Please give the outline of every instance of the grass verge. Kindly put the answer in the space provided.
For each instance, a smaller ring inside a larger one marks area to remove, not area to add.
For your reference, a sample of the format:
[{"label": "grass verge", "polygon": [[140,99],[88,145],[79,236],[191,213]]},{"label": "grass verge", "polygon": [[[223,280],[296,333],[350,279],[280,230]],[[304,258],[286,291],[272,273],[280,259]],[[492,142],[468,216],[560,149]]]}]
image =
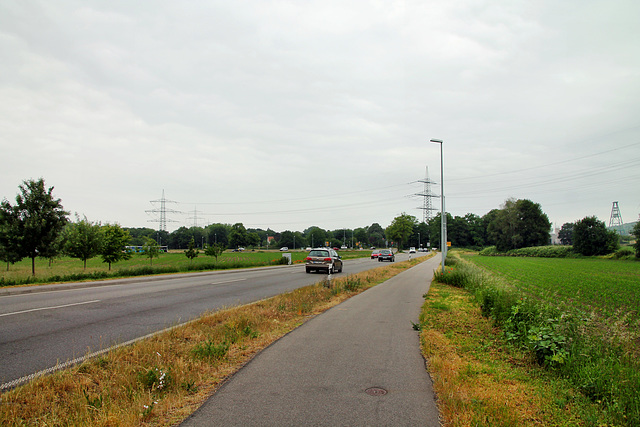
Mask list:
[{"label": "grass verge", "polygon": [[185,418],[207,399],[226,378],[235,372],[261,350],[312,317],[426,259],[419,258],[324,282],[251,304],[222,310],[206,315],[199,319],[130,346],[118,348],[80,365],[42,377],[0,395],[0,425],[64,425],[129,426],[138,425],[161,426],[175,425]]}]

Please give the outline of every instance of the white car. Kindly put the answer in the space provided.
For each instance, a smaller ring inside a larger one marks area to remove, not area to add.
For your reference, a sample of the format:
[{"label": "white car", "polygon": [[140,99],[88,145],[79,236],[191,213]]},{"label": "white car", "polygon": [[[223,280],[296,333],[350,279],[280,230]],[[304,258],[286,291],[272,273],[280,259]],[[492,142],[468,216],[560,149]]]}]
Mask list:
[{"label": "white car", "polygon": [[416,253],[416,248],[414,247],[410,247],[409,252],[410,253]]},{"label": "white car", "polygon": [[281,246],[280,251],[287,251],[290,249],[287,247],[282,247]]}]

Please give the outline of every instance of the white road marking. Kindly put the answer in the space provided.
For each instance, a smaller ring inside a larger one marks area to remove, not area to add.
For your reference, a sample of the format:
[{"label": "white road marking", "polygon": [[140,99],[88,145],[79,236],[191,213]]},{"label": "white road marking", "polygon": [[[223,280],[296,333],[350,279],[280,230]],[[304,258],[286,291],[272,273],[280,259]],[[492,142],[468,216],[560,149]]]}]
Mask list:
[{"label": "white road marking", "polygon": [[39,308],[26,310],[22,311],[0,314],[0,317],[3,317],[13,315],[21,314],[38,311],[56,309],[68,307],[88,304],[100,302],[102,300],[93,300],[84,302],[68,304],[56,306]]}]

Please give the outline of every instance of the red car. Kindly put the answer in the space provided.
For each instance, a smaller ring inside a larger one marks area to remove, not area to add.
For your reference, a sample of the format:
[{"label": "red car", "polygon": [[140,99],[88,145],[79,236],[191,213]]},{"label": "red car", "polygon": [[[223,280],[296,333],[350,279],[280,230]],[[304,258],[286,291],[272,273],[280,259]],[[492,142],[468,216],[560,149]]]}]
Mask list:
[{"label": "red car", "polygon": [[371,259],[377,259],[380,254],[380,250],[373,250],[371,254]]}]

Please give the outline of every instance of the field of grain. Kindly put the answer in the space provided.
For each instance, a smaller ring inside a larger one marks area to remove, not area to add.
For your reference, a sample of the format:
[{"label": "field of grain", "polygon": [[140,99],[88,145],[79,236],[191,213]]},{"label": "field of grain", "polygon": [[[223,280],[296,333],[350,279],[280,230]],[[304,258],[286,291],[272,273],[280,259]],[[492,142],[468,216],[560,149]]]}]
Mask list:
[{"label": "field of grain", "polygon": [[525,294],[557,306],[566,306],[588,312],[597,312],[604,318],[619,317],[623,312],[629,321],[640,321],[640,262],[592,258],[578,259],[465,256],[466,259],[502,277]]}]

